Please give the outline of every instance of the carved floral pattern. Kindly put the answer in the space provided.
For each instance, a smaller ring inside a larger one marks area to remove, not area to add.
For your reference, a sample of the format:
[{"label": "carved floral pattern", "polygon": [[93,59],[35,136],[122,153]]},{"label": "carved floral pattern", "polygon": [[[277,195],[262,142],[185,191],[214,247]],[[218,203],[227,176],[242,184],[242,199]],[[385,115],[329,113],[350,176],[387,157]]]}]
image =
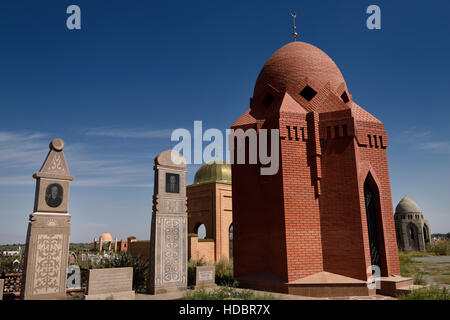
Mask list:
[{"label": "carved floral pattern", "polygon": [[58,155],[54,157],[52,162],[50,166],[50,170],[60,171],[64,171],[64,166],[63,166],[61,157]]},{"label": "carved floral pattern", "polygon": [[51,153],[49,157],[44,164],[44,168],[43,168],[42,172],[54,173],[61,174],[67,174],[65,161],[63,156],[59,155],[60,154]]},{"label": "carved floral pattern", "polygon": [[41,294],[58,293],[60,285],[61,263],[61,260],[63,248],[63,234],[39,234],[37,238],[36,257],[36,261],[34,277],[33,294]]},{"label": "carved floral pattern", "polygon": [[180,226],[180,222],[174,219],[169,219],[164,221],[164,249],[163,276],[164,282],[175,282],[180,280]]}]

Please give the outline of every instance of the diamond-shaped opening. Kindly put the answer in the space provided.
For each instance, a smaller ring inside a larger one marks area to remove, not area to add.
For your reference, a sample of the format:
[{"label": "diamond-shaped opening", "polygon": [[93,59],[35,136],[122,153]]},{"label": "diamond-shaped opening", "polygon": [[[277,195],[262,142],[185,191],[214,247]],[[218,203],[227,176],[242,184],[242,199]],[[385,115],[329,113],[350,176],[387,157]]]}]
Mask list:
[{"label": "diamond-shaped opening", "polygon": [[274,96],[269,93],[267,93],[262,103],[267,107],[269,107],[272,103],[274,99]]},{"label": "diamond-shaped opening", "polygon": [[344,102],[345,103],[349,102],[349,98],[346,92],[347,91],[344,91],[341,96],[341,98]]},{"label": "diamond-shaped opening", "polygon": [[317,93],[314,89],[309,86],[305,86],[300,93],[300,95],[308,101],[311,101]]}]

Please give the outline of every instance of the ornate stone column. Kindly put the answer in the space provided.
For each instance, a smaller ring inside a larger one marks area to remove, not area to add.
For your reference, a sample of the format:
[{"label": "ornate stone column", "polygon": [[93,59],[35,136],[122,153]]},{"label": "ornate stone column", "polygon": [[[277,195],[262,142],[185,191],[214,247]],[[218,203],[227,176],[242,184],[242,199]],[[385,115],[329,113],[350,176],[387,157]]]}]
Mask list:
[{"label": "ornate stone column", "polygon": [[69,184],[73,179],[68,170],[63,151],[64,143],[63,139],[55,138],[50,145],[50,150],[39,172],[33,175],[36,180],[36,186],[34,212],[30,215],[26,243],[24,267],[24,272],[21,295],[21,299],[66,299],[66,285],[71,216],[68,212]]},{"label": "ornate stone column", "polygon": [[157,294],[175,291],[186,290],[187,286],[187,228],[186,195],[186,163],[183,157],[176,151],[169,150],[161,153],[155,158],[154,175],[154,185],[153,208],[151,227],[149,284],[148,289],[150,294]]}]

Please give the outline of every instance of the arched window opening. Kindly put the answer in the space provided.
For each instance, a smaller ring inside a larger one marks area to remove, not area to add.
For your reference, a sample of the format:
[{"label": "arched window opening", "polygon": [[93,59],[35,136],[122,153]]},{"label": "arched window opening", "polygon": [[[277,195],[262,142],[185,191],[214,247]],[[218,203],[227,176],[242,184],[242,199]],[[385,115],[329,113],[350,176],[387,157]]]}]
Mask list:
[{"label": "arched window opening", "polygon": [[232,259],[233,255],[233,224],[231,224],[229,228],[229,259]]},{"label": "arched window opening", "polygon": [[418,231],[415,225],[411,224],[408,227],[408,231],[409,239],[410,249],[415,250],[419,250],[418,235]]},{"label": "arched window opening", "polygon": [[377,222],[377,215],[379,208],[379,194],[376,188],[376,184],[373,179],[371,175],[369,174],[364,183],[364,192],[366,212],[367,224],[368,228],[369,244],[371,260],[371,264],[381,267],[381,260],[379,248],[379,244]]},{"label": "arched window opening", "polygon": [[414,230],[412,226],[410,226],[409,230],[410,238],[413,242],[415,239],[415,237]]},{"label": "arched window opening", "polygon": [[198,236],[198,239],[206,239],[206,228],[205,224],[200,224],[197,228],[197,232],[196,232]]},{"label": "arched window opening", "polygon": [[423,228],[423,232],[424,240],[426,244],[429,243],[429,234],[428,229],[426,225],[424,225]]},{"label": "arched window opening", "polygon": [[401,242],[401,236],[400,232],[398,228],[396,228],[396,229],[397,245],[399,246]]}]

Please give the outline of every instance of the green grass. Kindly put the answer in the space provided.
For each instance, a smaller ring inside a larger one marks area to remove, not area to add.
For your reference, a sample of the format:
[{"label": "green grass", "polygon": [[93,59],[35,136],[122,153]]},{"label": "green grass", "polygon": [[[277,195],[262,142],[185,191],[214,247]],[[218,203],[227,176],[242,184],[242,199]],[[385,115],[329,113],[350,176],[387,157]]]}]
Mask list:
[{"label": "green grass", "polygon": [[215,279],[216,284],[219,285],[233,287],[238,287],[238,283],[235,279],[234,281],[233,272],[233,260],[222,259],[215,263],[216,270]]},{"label": "green grass", "polygon": [[[222,259],[215,263],[214,262],[215,270],[215,284],[222,286],[237,287],[238,283],[233,277],[233,261],[226,259]],[[193,286],[195,277],[195,268],[198,266],[212,265],[211,263],[207,263],[202,259],[198,260],[189,260],[188,265],[188,286]]]},{"label": "green grass", "polygon": [[93,243],[70,243],[69,247],[69,251],[73,251],[77,253],[78,253],[81,251],[86,252],[84,251],[89,251],[93,250]]},{"label": "green grass", "polygon": [[182,300],[274,300],[279,299],[272,294],[268,293],[260,294],[256,294],[250,290],[238,290],[232,287],[220,287],[211,290],[207,290],[204,288],[200,288],[196,290],[191,292],[187,292],[182,298]]},{"label": "green grass", "polygon": [[84,300],[85,295],[81,293],[79,294],[75,295],[77,296],[72,297],[72,300]]},{"label": "green grass", "polygon": [[[400,251],[399,254],[400,267],[401,275],[407,277],[413,277],[415,285],[427,285],[427,281],[441,285],[450,285],[450,267],[448,262],[426,262],[414,261],[412,258],[426,255],[431,256],[435,256],[435,251],[425,252],[408,252]],[[411,293],[411,299],[432,299],[439,297],[438,291],[438,287],[434,287],[428,290],[419,290],[421,291]],[[439,296],[445,297],[449,295],[448,290]]]},{"label": "green grass", "polygon": [[405,294],[398,295],[397,298],[401,300],[450,300],[450,292],[445,288],[446,287],[442,288],[435,286],[431,286],[433,287],[418,289],[419,290],[414,290],[408,294],[404,295]]},{"label": "green grass", "polygon": [[11,273],[15,272],[14,268],[13,267],[13,262],[17,259],[20,263],[18,272],[22,272],[23,264],[23,252],[22,250],[22,255],[18,256],[4,256],[6,257],[0,256],[0,274],[3,272],[7,273]]},{"label": "green grass", "polygon": [[413,254],[409,252],[399,251],[399,255],[400,269],[401,275],[407,277],[412,277],[420,271],[420,269],[416,262],[412,261]]},{"label": "green grass", "polygon": [[436,255],[431,252],[423,251],[412,251],[407,254],[412,258],[413,257],[426,257],[432,256]]},{"label": "green grass", "polygon": [[426,247],[426,251],[429,253],[436,255],[449,255],[450,253],[450,240],[446,240],[438,243],[427,244]]},{"label": "green grass", "polygon": [[198,260],[192,260],[191,258],[188,262],[188,286],[193,286],[194,284],[196,268],[198,266],[204,266],[208,264],[202,259]]},{"label": "green grass", "polygon": [[413,280],[415,285],[426,285],[427,283],[425,279],[423,277],[423,273],[417,273],[416,275],[415,273]]},{"label": "green grass", "polygon": [[436,280],[440,283],[448,285],[450,285],[450,276],[448,275],[444,275],[436,277]]}]

